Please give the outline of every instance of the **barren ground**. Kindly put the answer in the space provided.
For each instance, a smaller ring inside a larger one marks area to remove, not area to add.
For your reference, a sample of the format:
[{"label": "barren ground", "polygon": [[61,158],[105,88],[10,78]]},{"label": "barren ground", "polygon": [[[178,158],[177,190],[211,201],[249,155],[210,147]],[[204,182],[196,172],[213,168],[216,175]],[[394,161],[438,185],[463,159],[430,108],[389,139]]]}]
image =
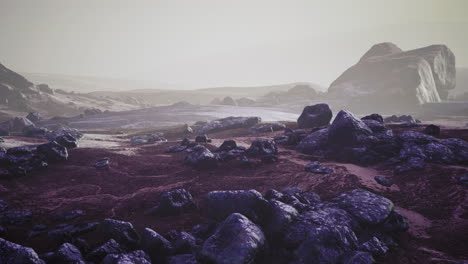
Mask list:
[{"label": "barren ground", "polygon": [[[239,168],[237,161],[230,161],[213,170],[199,171],[183,165],[184,153],[166,154],[165,149],[179,143],[183,135],[171,135],[168,142],[133,147],[123,135],[87,134],[79,148],[71,150],[69,160],[64,163],[50,165],[49,170],[13,180],[0,180],[0,198],[10,202],[13,208],[30,210],[34,213],[33,224],[45,224],[52,227],[58,223],[51,222],[49,215],[54,212],[66,210],[81,209],[86,211],[86,215],[78,221],[99,221],[108,216],[132,222],[139,229],[149,227],[161,233],[172,229],[189,230],[204,219],[203,197],[211,190],[255,189],[261,192],[274,188],[279,190],[289,187],[298,187],[318,193],[324,201],[350,189],[365,188],[390,198],[400,212],[410,220],[411,230],[397,239],[401,245],[378,263],[454,263],[468,261],[468,235],[467,190],[457,184],[456,176],[468,171],[466,167],[430,165],[423,171],[414,172],[393,176],[392,168],[381,165],[365,167],[350,164],[343,164],[328,160],[320,160],[336,171],[330,175],[317,175],[305,172],[303,166],[310,161],[319,158],[298,153],[292,148],[280,146],[279,163],[263,165],[251,169]],[[197,212],[175,217],[161,217],[145,216],[143,211],[157,204],[161,193],[177,188],[184,188],[190,191],[201,209]],[[32,247],[41,253],[56,248],[46,235],[27,240],[26,235],[31,226],[8,230],[7,239]],[[210,135],[214,139],[212,146],[218,146],[226,139],[232,139],[241,144],[248,145],[259,136],[250,136],[244,128]],[[468,141],[468,129],[444,129],[441,137],[458,137]],[[376,174],[393,177],[395,185],[389,188],[376,184],[373,178]],[[97,170],[92,165],[102,157],[110,157],[110,169]],[[88,240],[93,247],[104,242],[96,235]],[[28,139],[7,137],[7,143],[17,144]],[[261,136],[270,138],[282,131]]]}]

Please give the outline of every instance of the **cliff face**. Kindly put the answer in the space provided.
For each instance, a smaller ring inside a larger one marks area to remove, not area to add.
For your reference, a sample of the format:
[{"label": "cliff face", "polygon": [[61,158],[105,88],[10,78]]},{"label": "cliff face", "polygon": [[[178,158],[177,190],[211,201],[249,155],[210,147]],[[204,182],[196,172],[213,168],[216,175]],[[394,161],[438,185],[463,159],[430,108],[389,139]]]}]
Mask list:
[{"label": "cliff face", "polygon": [[395,45],[391,43],[382,43],[373,46],[361,59],[358,63],[348,69],[329,86],[329,93],[337,97],[345,98],[351,101],[358,100],[364,105],[413,107],[426,103],[440,102],[442,100],[447,99],[448,91],[454,88],[456,83],[455,57],[449,48],[443,45],[435,45],[408,51],[402,51]]}]

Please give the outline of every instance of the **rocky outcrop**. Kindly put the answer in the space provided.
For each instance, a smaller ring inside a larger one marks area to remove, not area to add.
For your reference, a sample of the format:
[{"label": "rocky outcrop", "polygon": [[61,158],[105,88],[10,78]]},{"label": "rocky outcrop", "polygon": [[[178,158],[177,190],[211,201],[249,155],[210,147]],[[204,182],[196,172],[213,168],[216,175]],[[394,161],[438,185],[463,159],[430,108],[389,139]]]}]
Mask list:
[{"label": "rocky outcrop", "polygon": [[19,264],[45,264],[39,257],[33,249],[16,244],[0,238],[0,263]]},{"label": "rocky outcrop", "polygon": [[448,91],[454,88],[456,75],[455,62],[455,57],[451,50],[445,45],[435,45],[408,51],[402,51],[392,43],[383,43],[374,46],[364,55],[358,63],[348,69],[329,86],[329,94],[347,100],[352,107],[375,107],[381,109],[395,109],[396,107],[413,108],[425,103],[439,102],[447,98]]}]

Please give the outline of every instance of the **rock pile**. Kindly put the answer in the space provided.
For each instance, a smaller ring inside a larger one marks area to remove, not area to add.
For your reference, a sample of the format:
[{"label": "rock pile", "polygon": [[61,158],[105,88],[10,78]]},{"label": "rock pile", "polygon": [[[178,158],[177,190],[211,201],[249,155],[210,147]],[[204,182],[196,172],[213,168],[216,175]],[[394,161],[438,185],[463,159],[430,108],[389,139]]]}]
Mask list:
[{"label": "rock pile", "polygon": [[[92,223],[72,225],[64,224],[62,228],[48,231],[44,229],[44,234],[55,234],[62,243],[53,251],[38,256],[34,250],[0,239],[0,262],[5,263],[86,263],[124,263],[128,264],[147,263],[216,263],[223,264],[268,263],[273,258],[282,263],[358,263],[374,263],[374,258],[384,256],[390,248],[399,246],[394,239],[395,234],[409,230],[407,219],[394,210],[394,205],[389,199],[365,190],[357,189],[349,191],[327,201],[321,201],[317,193],[305,192],[298,188],[291,188],[282,191],[270,190],[263,195],[255,190],[221,191],[213,191],[207,194],[204,204],[208,219],[204,223],[194,226],[191,232],[170,231],[162,235],[147,227],[139,233],[131,223],[108,218],[99,223]],[[197,210],[190,193],[183,188],[162,194],[156,210],[158,216],[177,215]],[[106,242],[93,249],[83,246],[87,244],[81,235],[95,232]],[[59,236],[66,232],[68,236]]]},{"label": "rock pile", "polygon": [[[362,121],[347,111],[339,111],[330,127],[317,130],[307,133],[301,130],[289,131],[283,136],[276,137],[275,141],[279,144],[297,144],[296,150],[303,153],[335,159],[340,161],[361,164],[370,164],[382,162],[388,165],[396,165],[395,172],[400,173],[412,170],[424,169],[426,162],[446,164],[455,164],[466,165],[468,161],[468,142],[459,139],[453,138],[439,140],[433,136],[409,130],[397,134],[385,126],[380,115],[376,114],[364,117]],[[441,133],[437,128],[431,126],[425,133]]]}]

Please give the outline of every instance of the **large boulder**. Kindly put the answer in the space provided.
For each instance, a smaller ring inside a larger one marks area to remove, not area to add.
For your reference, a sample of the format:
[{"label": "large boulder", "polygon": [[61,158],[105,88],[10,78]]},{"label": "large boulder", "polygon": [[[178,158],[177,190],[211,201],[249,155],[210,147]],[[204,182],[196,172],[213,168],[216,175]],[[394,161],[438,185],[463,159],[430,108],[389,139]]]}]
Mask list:
[{"label": "large boulder", "polygon": [[454,88],[456,72],[455,65],[455,57],[451,50],[444,45],[435,45],[413,50],[399,52],[399,48],[392,44],[386,43],[372,47],[361,59],[358,63],[348,69],[329,86],[329,94],[345,99],[357,108],[363,109],[363,107],[384,109],[407,108],[413,108],[425,103],[439,102],[447,98],[448,91]]},{"label": "large boulder", "polygon": [[392,202],[388,199],[384,197],[380,196],[368,191],[360,189],[356,189],[342,194],[332,200],[338,205],[338,206],[352,215],[362,224],[367,224],[374,225],[382,223],[390,214],[393,210],[394,206]]},{"label": "large boulder", "polygon": [[254,263],[256,258],[263,249],[265,244],[265,237],[261,229],[246,217],[238,213],[234,213],[225,219],[220,225],[214,234],[205,241],[200,253],[201,257],[210,263],[217,264],[243,264]]},{"label": "large boulder", "polygon": [[257,190],[238,190],[236,191],[212,191],[207,194],[206,203],[209,216],[215,219],[223,219],[233,213],[240,213],[246,216],[253,221],[261,220],[267,209],[268,203]]},{"label": "large boulder", "polygon": [[222,131],[231,129],[244,128],[249,128],[261,122],[261,117],[228,117],[209,122],[205,124],[200,128],[198,129],[197,134],[204,134]]},{"label": "large boulder", "polygon": [[44,264],[44,263],[33,249],[16,244],[0,238],[0,263],[17,264]]},{"label": "large boulder", "polygon": [[174,253],[174,249],[170,241],[169,241],[164,237],[153,230],[149,228],[145,228],[142,234],[141,243],[141,248],[151,257],[152,261],[156,262],[160,261],[165,257]]},{"label": "large boulder", "polygon": [[315,104],[317,105],[306,106],[297,121],[299,128],[311,128],[324,126],[328,125],[332,117],[332,112],[330,108],[327,104]]},{"label": "large boulder", "polygon": [[104,257],[105,257],[110,254],[118,254],[125,253],[126,249],[118,243],[113,239],[111,239],[106,242],[100,246],[96,248],[89,253],[86,258],[96,263],[100,263]]},{"label": "large boulder", "polygon": [[68,243],[64,243],[55,251],[53,256],[52,258],[54,263],[73,264],[86,264],[86,263],[80,251],[77,247],[72,244]]},{"label": "large boulder", "polygon": [[372,132],[363,121],[357,118],[350,112],[345,110],[341,110],[337,115],[329,128],[328,133],[328,142],[333,145],[340,146],[349,146],[356,145],[361,137],[373,134]]},{"label": "large boulder", "polygon": [[328,128],[326,128],[313,132],[306,137],[300,141],[296,148],[296,150],[302,153],[307,154],[317,154],[317,152],[321,150],[325,147],[328,142]]}]

